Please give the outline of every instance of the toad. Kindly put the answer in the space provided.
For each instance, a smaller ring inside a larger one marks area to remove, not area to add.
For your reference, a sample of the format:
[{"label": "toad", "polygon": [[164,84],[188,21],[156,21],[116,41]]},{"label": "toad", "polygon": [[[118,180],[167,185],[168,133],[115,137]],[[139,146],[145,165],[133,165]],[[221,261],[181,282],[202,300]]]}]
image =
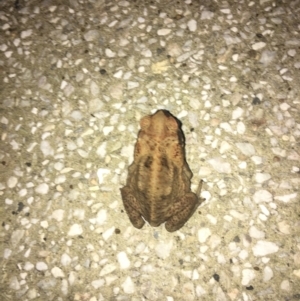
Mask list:
[{"label": "toad", "polygon": [[139,229],[143,227],[146,220],[151,226],[155,227],[165,222],[165,227],[167,231],[172,232],[181,228],[189,219],[203,200],[200,196],[202,181],[200,181],[196,194],[191,191],[190,187],[191,183],[192,173],[185,159],[184,136],[180,126],[180,122],[168,111],[164,110],[159,110],[152,115],[143,117],[140,121],[140,129],[134,151],[134,161],[129,167],[126,185],[120,189],[125,210],[133,226]]}]

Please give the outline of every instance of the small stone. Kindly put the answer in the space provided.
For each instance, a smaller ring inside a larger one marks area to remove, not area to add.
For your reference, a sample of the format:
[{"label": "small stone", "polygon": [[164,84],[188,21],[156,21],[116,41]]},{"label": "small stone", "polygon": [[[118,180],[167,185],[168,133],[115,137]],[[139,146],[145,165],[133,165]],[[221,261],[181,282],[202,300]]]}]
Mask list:
[{"label": "small stone", "polygon": [[13,230],[11,237],[10,236],[10,241],[13,247],[16,247],[19,243],[20,241],[23,237],[25,233],[25,231],[23,230],[15,230],[14,232]]},{"label": "small stone", "polygon": [[66,253],[63,253],[61,257],[61,263],[63,266],[67,266],[71,264],[72,260],[70,256]]},{"label": "small stone", "polygon": [[107,210],[103,209],[102,209],[98,211],[96,218],[96,222],[99,226],[100,225],[104,224],[107,218]]},{"label": "small stone", "polygon": [[242,274],[242,285],[246,286],[250,284],[249,283],[255,278],[255,271],[252,269],[243,269]]},{"label": "small stone", "polygon": [[234,119],[234,120],[239,118],[243,115],[244,111],[242,108],[238,107],[234,110],[233,109],[232,115],[232,119]]},{"label": "small stone", "polygon": [[173,241],[171,240],[168,242],[162,242],[156,245],[155,249],[156,255],[160,258],[165,259],[170,256],[170,253],[172,249],[173,245]]},{"label": "small stone", "polygon": [[111,263],[112,264],[106,264],[102,269],[100,272],[100,275],[101,277],[108,274],[112,273],[117,268],[116,265]]},{"label": "small stone", "polygon": [[110,170],[108,169],[103,168],[99,168],[97,171],[97,173],[99,184],[103,184],[105,178],[109,173],[110,175]]},{"label": "small stone", "polygon": [[7,186],[10,188],[14,188],[17,184],[18,182],[18,178],[13,176],[9,177],[9,178],[7,182]]},{"label": "small stone", "polygon": [[273,279],[274,274],[272,270],[269,266],[266,266],[263,270],[263,280],[264,282],[268,282],[272,277]]},{"label": "small stone", "polygon": [[14,277],[11,277],[9,285],[10,288],[14,290],[20,290],[21,287],[19,282],[16,276],[12,276]]},{"label": "small stone", "polygon": [[243,134],[245,133],[246,129],[246,128],[245,124],[241,121],[240,120],[237,124],[237,133],[242,135]]},{"label": "small stone", "polygon": [[54,154],[54,150],[51,146],[49,142],[50,141],[44,140],[43,140],[40,145],[40,148],[42,152],[45,157],[48,156],[53,156]]},{"label": "small stone", "polygon": [[44,262],[37,262],[36,265],[36,269],[39,271],[46,271],[48,268],[47,264]]},{"label": "small stone", "polygon": [[51,217],[57,221],[60,222],[62,221],[64,217],[64,212],[66,212],[62,209],[58,209],[54,211],[53,210]]},{"label": "small stone", "polygon": [[99,38],[99,34],[100,35],[98,30],[90,30],[83,35],[85,36],[83,36],[85,40],[89,42],[92,41],[93,41]]},{"label": "small stone", "polygon": [[257,51],[258,50],[259,50],[265,47],[266,45],[266,43],[264,42],[258,42],[252,45],[252,49]]},{"label": "small stone", "polygon": [[213,12],[204,10],[204,11],[201,12],[201,16],[200,17],[201,20],[209,20],[213,18],[214,14]]},{"label": "small stone", "polygon": [[134,283],[131,278],[132,277],[128,276],[127,277],[125,280],[121,285],[121,286],[126,294],[133,294],[135,291],[135,287]]},{"label": "small stone", "polygon": [[255,153],[255,149],[252,144],[248,143],[237,143],[235,144],[242,153],[246,156],[253,156]]},{"label": "small stone", "polygon": [[124,252],[119,252],[117,255],[117,259],[119,263],[121,269],[126,269],[130,267],[130,262],[128,258],[126,253]]},{"label": "small stone", "polygon": [[221,143],[220,150],[219,150],[221,154],[224,154],[225,153],[233,147],[226,141],[222,141]]},{"label": "small stone", "polygon": [[288,50],[288,55],[292,57],[294,57],[296,54],[296,50],[295,49],[292,49]]},{"label": "small stone", "polygon": [[293,270],[293,274],[299,278],[300,278],[300,269],[296,270]]},{"label": "small stone", "polygon": [[35,189],[36,192],[40,194],[44,194],[44,195],[48,193],[49,191],[49,185],[46,183],[41,183],[43,184],[39,184]]},{"label": "small stone", "polygon": [[32,300],[37,298],[38,296],[37,290],[33,288],[33,289],[28,290],[27,294],[26,294],[29,299]]},{"label": "small stone", "polygon": [[106,48],[105,51],[105,55],[110,58],[112,58],[116,56],[116,53],[111,50],[112,49]]},{"label": "small stone", "polygon": [[188,28],[191,32],[195,32],[197,29],[197,24],[196,20],[192,19],[193,20],[189,20],[187,24]]},{"label": "small stone", "polygon": [[171,29],[165,29],[167,28],[163,29],[159,29],[157,32],[157,33],[159,36],[163,36],[168,35],[171,31]]},{"label": "small stone", "polygon": [[73,224],[70,228],[70,230],[68,232],[68,236],[77,236],[82,234],[83,233],[83,229],[81,225],[79,224]]},{"label": "small stone", "polygon": [[269,191],[265,190],[259,190],[254,193],[253,197],[252,197],[255,203],[267,202],[271,202],[273,200],[273,196],[272,195]]},{"label": "small stone", "polygon": [[255,181],[258,183],[264,183],[264,182],[269,180],[271,177],[271,175],[267,173],[256,173],[255,176]]},{"label": "small stone", "polygon": [[290,234],[290,225],[285,221],[280,221],[282,222],[278,222],[278,228],[281,233],[286,234]]},{"label": "small stone", "polygon": [[289,291],[290,289],[290,284],[288,280],[283,280],[280,285],[280,287],[282,290]]},{"label": "small stone", "polygon": [[53,267],[51,270],[52,275],[56,278],[61,278],[65,277],[65,275],[63,271],[58,267]]},{"label": "small stone", "polygon": [[261,256],[265,256],[270,254],[275,253],[279,250],[279,248],[275,243],[261,240],[260,239],[252,249],[254,256],[258,256],[257,257]]},{"label": "small stone", "polygon": [[33,269],[34,267],[34,265],[32,263],[28,262],[26,262],[24,266],[24,270],[27,271],[29,271]]},{"label": "small stone", "polygon": [[198,239],[200,243],[202,243],[206,242],[207,238],[211,235],[211,230],[208,228],[202,228],[198,230]]},{"label": "small stone", "polygon": [[259,61],[259,62],[265,66],[269,65],[274,59],[276,55],[276,52],[274,51],[264,50],[261,55],[261,57]]},{"label": "small stone", "polygon": [[[92,285],[94,289],[98,289],[103,286],[104,286],[105,282],[104,279],[97,279],[99,280],[95,280],[91,282],[91,286]],[[90,301],[93,299],[89,299]],[[97,300],[96,298],[95,300]]]},{"label": "small stone", "polygon": [[251,238],[260,239],[265,238],[265,232],[258,230],[255,226],[251,226],[249,230],[249,234]]},{"label": "small stone", "polygon": [[274,199],[277,200],[281,201],[282,202],[287,203],[296,198],[297,198],[297,193],[292,193],[294,194],[290,194],[281,196],[275,196]]},{"label": "small stone", "polygon": [[29,30],[21,31],[21,38],[24,39],[31,36],[33,31],[32,29],[27,29]]},{"label": "small stone", "polygon": [[216,157],[216,158],[211,159],[207,161],[208,163],[212,165],[212,166],[217,172],[222,173],[231,173],[231,168],[230,163],[224,161],[224,159],[220,157]]}]

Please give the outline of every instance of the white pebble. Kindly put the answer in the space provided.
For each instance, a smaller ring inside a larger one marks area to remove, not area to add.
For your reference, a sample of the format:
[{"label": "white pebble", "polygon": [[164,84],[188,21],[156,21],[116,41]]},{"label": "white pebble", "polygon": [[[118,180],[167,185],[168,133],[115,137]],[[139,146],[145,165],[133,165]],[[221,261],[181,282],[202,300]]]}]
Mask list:
[{"label": "white pebble", "polygon": [[63,253],[61,257],[61,264],[64,266],[68,266],[72,261],[71,257],[66,253]]},{"label": "white pebble", "polygon": [[212,165],[212,166],[217,172],[222,173],[231,173],[231,168],[230,163],[224,161],[224,159],[220,157],[216,157],[209,160],[207,162]]},{"label": "white pebble", "polygon": [[70,228],[69,233],[68,231],[68,236],[74,236],[81,235],[83,233],[83,229],[81,225],[79,224],[73,224]]},{"label": "white pebble", "polygon": [[251,159],[256,165],[262,164],[263,162],[263,158],[259,156],[252,156]]},{"label": "white pebble", "polygon": [[45,157],[48,156],[53,156],[54,154],[54,150],[51,146],[49,142],[50,141],[44,140],[43,140],[40,145],[40,148],[42,152]]},{"label": "white pebble", "polygon": [[4,259],[8,259],[10,256],[12,252],[12,250],[10,249],[5,248],[3,253],[3,257]]},{"label": "white pebble", "polygon": [[290,284],[288,280],[283,280],[280,285],[280,288],[283,290],[289,291],[290,289]]},{"label": "white pebble", "polygon": [[57,221],[60,222],[63,220],[64,216],[64,210],[62,209],[58,209],[54,211],[53,210],[51,217]]},{"label": "white pebble", "polygon": [[292,49],[288,50],[288,55],[292,57],[294,57],[296,54],[296,50],[295,49]]},{"label": "white pebble", "polygon": [[10,278],[10,280],[9,287],[14,290],[19,290],[21,287],[19,282],[16,276],[14,276]]},{"label": "white pebble", "polygon": [[273,279],[274,274],[272,270],[269,266],[266,266],[263,270],[263,280],[264,282],[268,282],[272,277]]},{"label": "white pebble", "polygon": [[240,134],[244,134],[246,130],[246,128],[245,124],[241,121],[240,120],[237,124],[237,133]]},{"label": "white pebble", "polygon": [[250,237],[256,239],[260,239],[265,238],[265,233],[262,231],[258,230],[255,226],[251,226],[249,230],[249,233]]},{"label": "white pebble", "polygon": [[25,233],[25,231],[23,230],[15,230],[12,234],[10,239],[11,243],[14,247],[18,244],[23,237]]},{"label": "white pebble", "polygon": [[[97,279],[99,280],[95,280],[91,282],[91,286],[92,285],[94,289],[98,289],[104,285],[105,283],[104,279]],[[90,301],[93,299],[89,299]],[[96,298],[95,300],[97,300]]]},{"label": "white pebble", "polygon": [[115,232],[115,227],[112,227],[108,229],[102,233],[102,236],[105,241],[107,241]]},{"label": "white pebble", "polygon": [[34,265],[32,263],[28,262],[26,262],[24,266],[24,270],[29,271],[33,269],[34,267]]},{"label": "white pebble", "polygon": [[168,35],[171,31],[171,29],[165,29],[167,28],[163,29],[159,29],[157,32],[157,33],[159,36],[163,36]]},{"label": "white pebble", "polygon": [[124,252],[119,252],[117,255],[117,259],[119,263],[121,269],[126,269],[130,267],[130,262],[128,258],[126,253]]},{"label": "white pebble", "polygon": [[255,149],[252,144],[248,143],[236,143],[236,145],[241,152],[246,156],[253,156],[255,153]]},{"label": "white pebble", "polygon": [[115,126],[104,126],[103,129],[103,134],[106,136],[113,131],[114,127]]},{"label": "white pebble", "polygon": [[193,32],[197,30],[197,24],[196,20],[192,19],[193,20],[189,20],[187,24],[188,28],[191,32]]},{"label": "white pebble", "polygon": [[61,278],[65,277],[65,275],[63,271],[58,267],[53,267],[51,270],[52,275],[56,278]]},{"label": "white pebble", "polygon": [[252,197],[254,202],[256,203],[267,202],[271,202],[273,200],[273,196],[272,195],[269,191],[265,190],[259,190],[254,193],[253,197]]},{"label": "white pebble", "polygon": [[40,224],[42,228],[47,229],[49,226],[48,221],[41,221]]},{"label": "white pebble", "polygon": [[226,141],[222,141],[221,143],[220,150],[219,150],[221,154],[223,154],[232,148],[232,146]]},{"label": "white pebble", "polygon": [[47,264],[44,262],[37,262],[36,265],[36,269],[39,271],[46,271],[48,268]]},{"label": "white pebble", "polygon": [[112,49],[106,48],[105,51],[106,56],[110,58],[112,58],[116,56],[116,53],[111,50]]},{"label": "white pebble", "polygon": [[27,294],[26,295],[30,300],[35,299],[39,296],[38,295],[37,290],[33,288],[33,289],[28,290]]},{"label": "white pebble", "polygon": [[125,281],[121,284],[121,286],[126,294],[133,294],[135,291],[135,287],[134,283],[131,278],[132,277],[128,276]]},{"label": "white pebble", "polygon": [[170,242],[161,242],[158,244],[157,244],[155,248],[156,254],[158,257],[164,259],[170,256],[170,253],[172,249],[173,245],[173,240],[168,241]]},{"label": "white pebble", "polygon": [[99,31],[97,30],[89,30],[89,31],[85,33],[83,37],[84,37],[85,40],[89,42],[95,40],[99,38]]},{"label": "white pebble", "polygon": [[281,196],[275,196],[274,199],[281,201],[285,203],[287,203],[291,201],[291,200],[296,198],[297,197],[297,193],[292,193],[294,194],[290,194]]},{"label": "white pebble", "polygon": [[259,50],[265,47],[266,45],[266,43],[264,42],[258,42],[252,45],[252,47],[253,50]]},{"label": "white pebble", "polygon": [[242,285],[246,286],[250,284],[249,283],[255,278],[255,271],[252,269],[243,269],[242,274]]},{"label": "white pebble", "polygon": [[16,177],[13,176],[9,177],[9,178],[7,182],[7,186],[10,188],[13,188],[17,185],[18,181],[18,179]]},{"label": "white pebble", "polygon": [[102,277],[103,276],[111,273],[116,269],[116,265],[111,263],[112,264],[106,264],[102,269],[100,272],[100,276]]},{"label": "white pebble", "polygon": [[211,234],[211,230],[208,228],[202,228],[198,230],[198,239],[200,243],[204,243]]},{"label": "white pebble", "polygon": [[107,218],[107,213],[106,209],[101,209],[97,214],[96,218],[96,222],[99,226],[100,225],[104,224]]},{"label": "white pebble", "polygon": [[289,109],[290,107],[290,105],[284,102],[285,103],[281,103],[280,106],[279,106],[282,111],[285,111]]},{"label": "white pebble", "polygon": [[255,176],[255,181],[258,183],[262,183],[269,180],[271,177],[271,175],[267,173],[256,173]]},{"label": "white pebble", "polygon": [[238,107],[234,110],[233,109],[232,115],[232,119],[237,119],[241,117],[243,115],[244,111],[242,108]]},{"label": "white pebble", "polygon": [[202,20],[209,20],[213,18],[214,14],[213,12],[204,10],[205,11],[202,11],[200,18]]},{"label": "white pebble", "polygon": [[31,36],[33,31],[31,30],[33,29],[27,29],[29,30],[21,31],[21,38],[24,39]]},{"label": "white pebble", "polygon": [[40,194],[47,194],[49,191],[49,185],[46,183],[41,183],[43,184],[39,184],[35,189],[36,192]]},{"label": "white pebble", "polygon": [[293,270],[293,275],[294,275],[299,278],[300,278],[300,269],[296,270]]},{"label": "white pebble", "polygon": [[99,168],[97,171],[97,173],[99,184],[103,184],[105,178],[109,173],[110,175],[110,171],[109,169]]},{"label": "white pebble", "polygon": [[259,240],[252,248],[252,249],[254,256],[265,256],[270,254],[275,253],[279,250],[279,248],[275,243],[261,240]]},{"label": "white pebble", "polygon": [[83,116],[82,112],[78,110],[75,110],[71,112],[70,117],[76,121],[80,121],[83,117]]}]

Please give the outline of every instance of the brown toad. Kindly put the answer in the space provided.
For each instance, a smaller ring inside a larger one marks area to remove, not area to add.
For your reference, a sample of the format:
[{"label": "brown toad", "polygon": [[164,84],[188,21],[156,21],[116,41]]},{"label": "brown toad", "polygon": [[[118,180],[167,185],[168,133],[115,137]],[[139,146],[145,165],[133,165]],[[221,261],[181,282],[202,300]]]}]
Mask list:
[{"label": "brown toad", "polygon": [[158,110],[155,114],[143,117],[140,122],[140,129],[135,147],[133,163],[129,166],[126,186],[120,189],[125,209],[133,226],[139,229],[143,227],[145,220],[152,226],[156,227],[165,222],[166,231],[172,232],[181,228],[193,214],[202,201],[200,195],[202,180],[200,183],[196,194],[191,192],[190,188],[192,173],[185,159],[184,142],[184,137],[178,120],[169,112],[165,110]]}]

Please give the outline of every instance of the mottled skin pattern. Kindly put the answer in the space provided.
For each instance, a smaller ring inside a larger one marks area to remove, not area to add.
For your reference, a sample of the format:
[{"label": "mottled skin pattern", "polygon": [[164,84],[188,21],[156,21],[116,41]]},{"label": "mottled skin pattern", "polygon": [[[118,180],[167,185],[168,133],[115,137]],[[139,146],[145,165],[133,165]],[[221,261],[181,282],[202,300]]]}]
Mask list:
[{"label": "mottled skin pattern", "polygon": [[172,232],[181,228],[193,214],[203,200],[199,197],[202,183],[201,181],[196,194],[190,191],[190,181],[193,176],[185,159],[184,144],[183,134],[180,128],[179,122],[167,110],[158,110],[155,114],[141,118],[140,129],[135,147],[133,163],[129,166],[127,182],[125,187],[121,188],[121,194],[125,209],[133,226],[139,229],[143,227],[145,220],[152,226],[156,227],[165,222],[166,231]]}]

